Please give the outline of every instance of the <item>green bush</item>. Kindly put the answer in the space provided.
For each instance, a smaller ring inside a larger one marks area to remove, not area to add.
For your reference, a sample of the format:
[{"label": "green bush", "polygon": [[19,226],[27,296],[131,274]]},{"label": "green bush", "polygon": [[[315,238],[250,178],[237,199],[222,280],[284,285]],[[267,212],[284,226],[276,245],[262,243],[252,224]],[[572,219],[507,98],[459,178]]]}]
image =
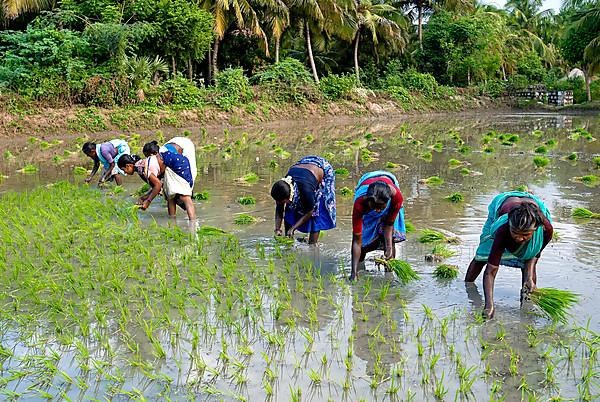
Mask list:
[{"label": "green bush", "polygon": [[242,68],[229,68],[219,72],[216,76],[216,84],[217,98],[215,99],[215,103],[224,110],[228,111],[232,109],[232,107],[239,105],[252,99],[253,94],[248,79],[244,74]]},{"label": "green bush", "polygon": [[506,89],[506,83],[500,80],[496,79],[488,80],[483,82],[478,85],[479,93],[483,95],[489,96],[493,98],[497,98],[501,96]]},{"label": "green bush", "polygon": [[308,71],[302,63],[295,59],[289,58],[285,58],[278,63],[270,65],[266,67],[252,77],[252,82],[256,83],[266,89],[272,100],[279,102],[291,102],[297,104],[302,104],[308,100],[313,100],[317,98],[318,94],[314,80]]},{"label": "green bush", "polygon": [[412,99],[411,95],[407,89],[401,86],[390,86],[385,89],[385,92],[394,100],[400,103],[411,103]]},{"label": "green bush", "polygon": [[353,89],[357,87],[356,75],[345,74],[341,75],[331,74],[321,79],[319,85],[320,90],[327,99],[332,100],[336,100],[348,97]]},{"label": "green bush", "polygon": [[438,88],[438,84],[434,77],[430,74],[426,73],[420,73],[413,69],[409,69],[401,74],[400,78],[402,83],[402,86],[410,91],[417,91],[427,95],[435,95]]},{"label": "green bush", "polygon": [[177,77],[163,82],[160,85],[158,91],[161,103],[184,107],[201,107],[206,104],[207,92],[204,88],[199,88],[191,81],[178,75]]},{"label": "green bush", "polygon": [[507,89],[510,91],[525,89],[529,84],[529,80],[526,76],[518,74],[514,74],[516,75],[513,75],[508,78]]}]

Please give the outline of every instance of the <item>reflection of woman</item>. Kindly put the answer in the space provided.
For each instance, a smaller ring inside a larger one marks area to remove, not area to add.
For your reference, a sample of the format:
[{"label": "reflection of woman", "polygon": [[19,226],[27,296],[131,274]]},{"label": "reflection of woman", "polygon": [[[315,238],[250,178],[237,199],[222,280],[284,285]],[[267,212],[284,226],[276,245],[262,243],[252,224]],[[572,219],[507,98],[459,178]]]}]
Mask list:
[{"label": "reflection of woman", "polygon": [[274,183],[271,190],[271,195],[276,202],[275,219],[275,235],[282,235],[281,224],[285,221],[285,234],[292,237],[296,230],[305,233],[309,233],[309,243],[317,243],[320,231],[334,228],[336,224],[335,174],[331,165],[323,158],[316,156],[306,156],[291,167],[284,178]]},{"label": "reflection of woman", "polygon": [[195,208],[191,197],[197,170],[196,171],[195,148],[190,139],[183,137],[175,137],[162,147],[159,147],[156,141],[145,144],[143,151],[147,158],[139,161],[133,156],[122,157],[118,164],[126,174],[132,175],[136,172],[150,184],[151,190],[145,195],[140,198],[141,208],[146,210],[154,198],[162,191],[167,201],[169,216],[175,216],[177,204],[186,211],[190,220],[196,219]]},{"label": "reflection of woman", "polygon": [[404,211],[402,207],[403,200],[396,177],[391,173],[384,171],[375,171],[363,175],[358,182],[355,192],[352,218],[353,234],[351,251],[352,255],[352,265],[351,280],[357,279],[359,263],[363,262],[367,253],[376,250],[384,250],[385,259],[395,258],[395,243],[405,240]]},{"label": "reflection of woman", "polygon": [[114,178],[117,185],[121,185],[123,171],[118,168],[117,162],[122,155],[130,153],[130,149],[126,141],[119,139],[115,139],[105,143],[99,144],[91,142],[87,142],[82,146],[82,151],[95,162],[91,173],[89,177],[84,180],[89,183],[99,168],[101,162],[103,166],[103,171],[99,180],[99,184]]},{"label": "reflection of woman", "polygon": [[553,230],[549,211],[541,200],[529,193],[513,191],[498,194],[488,206],[488,218],[483,228],[475,258],[471,261],[465,277],[465,282],[474,282],[483,268],[487,264],[483,279],[485,302],[485,308],[484,312],[488,318],[492,318],[494,314],[493,292],[495,278],[500,264],[522,269],[522,294],[535,290],[537,281],[536,266],[541,252],[552,238]]}]

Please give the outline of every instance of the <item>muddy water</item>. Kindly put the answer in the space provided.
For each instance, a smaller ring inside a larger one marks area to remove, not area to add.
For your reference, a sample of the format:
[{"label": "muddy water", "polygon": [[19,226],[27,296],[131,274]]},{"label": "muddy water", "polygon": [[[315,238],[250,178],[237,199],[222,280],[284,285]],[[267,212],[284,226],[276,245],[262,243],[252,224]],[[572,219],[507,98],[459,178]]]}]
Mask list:
[{"label": "muddy water", "polygon": [[[208,190],[210,198],[196,203],[199,224],[218,226],[237,234],[249,251],[268,243],[273,233],[274,205],[268,194],[272,182],[282,177],[295,160],[306,154],[329,154],[333,168],[347,168],[350,174],[337,178],[338,228],[326,232],[316,248],[298,242],[295,247],[298,257],[310,260],[324,275],[347,276],[350,262],[352,196],[341,196],[339,188],[352,188],[364,172],[386,168],[388,161],[400,165],[394,169],[405,199],[406,218],[418,229],[434,228],[459,237],[461,244],[451,247],[457,254],[445,261],[460,267],[460,278],[443,282],[431,276],[436,265],[424,261],[432,246],[417,243],[418,233],[409,234],[406,242],[398,246],[399,257],[410,262],[423,279],[404,287],[393,281],[393,275],[378,270],[370,259],[358,284],[347,290],[330,280],[325,293],[340,305],[339,315],[326,305],[318,310],[319,326],[310,355],[305,353],[306,341],[300,336],[287,339],[286,349],[275,359],[277,376],[273,400],[289,400],[294,389],[301,388],[303,400],[395,399],[388,374],[384,383],[375,387],[371,381],[376,370],[382,366],[387,373],[395,367],[404,373],[395,380],[400,389],[397,394],[400,399],[435,400],[435,384],[441,383],[448,389],[443,399],[454,400],[460,386],[454,373],[457,354],[465,367],[477,367],[470,400],[488,399],[494,383],[500,381],[506,401],[523,398],[523,377],[541,400],[557,395],[579,398],[577,371],[557,369],[559,389],[543,383],[548,359],[560,366],[563,356],[552,341],[558,337],[577,346],[569,327],[584,326],[600,331],[600,306],[599,277],[600,234],[598,221],[575,222],[570,216],[571,209],[579,205],[600,213],[599,190],[573,181],[573,177],[599,173],[591,159],[600,153],[600,141],[573,140],[568,138],[574,128],[581,127],[600,139],[600,117],[545,114],[489,114],[414,118],[409,120],[343,124],[296,123],[256,130],[231,129],[229,133],[191,129],[191,138],[198,144],[199,176],[196,191]],[[480,276],[474,285],[466,286],[462,279],[474,252],[491,197],[524,184],[544,200],[551,211],[558,237],[544,252],[538,266],[538,286],[568,289],[581,294],[580,303],[574,308],[571,326],[553,331],[545,319],[531,314],[530,308],[519,309],[520,271],[502,266],[495,285],[496,320],[476,326],[472,314],[480,311],[484,300]],[[87,162],[71,156],[63,166],[42,162],[40,173],[25,175],[14,172],[34,157],[14,149],[15,160],[1,160],[0,173],[10,176],[0,184],[0,191],[24,189],[66,178],[78,182],[83,178],[72,174],[72,166]],[[220,394],[206,389],[198,394],[205,399],[265,399],[263,372],[268,365],[256,345],[247,384],[239,390],[222,376],[209,382]],[[389,282],[402,299],[391,313],[397,331],[384,326],[379,335],[373,329],[383,318],[376,295],[361,297],[366,283],[372,284],[374,295]],[[493,153],[483,152],[482,136],[492,130],[521,136],[513,147],[492,140]],[[557,143],[548,150],[549,165],[544,169],[534,169],[533,161],[535,147],[550,139]],[[147,384],[133,371],[127,384],[154,398],[165,389],[156,384]],[[169,223],[164,204],[156,201],[142,217]],[[510,353],[493,347],[507,340],[518,357],[518,375],[510,375]],[[260,218],[259,223],[248,226],[234,226],[233,217],[244,212]],[[192,381],[167,361],[159,370],[180,382]],[[351,336],[356,357],[354,365],[349,371],[343,366]],[[436,174],[446,181],[439,187],[428,187],[419,180]],[[452,158],[464,161],[471,174],[465,175],[447,164]],[[218,350],[206,346],[205,361],[218,367]],[[258,173],[260,182],[246,185],[235,180],[250,172]],[[461,153],[449,132],[455,132],[472,150]],[[249,194],[257,198],[256,206],[240,206],[236,199]],[[535,348],[528,344],[528,328],[533,328],[542,340]],[[464,194],[464,202],[454,205],[443,198],[456,191]],[[322,383],[316,386],[307,373],[311,368],[322,375]],[[74,144],[64,144],[46,151],[62,153],[63,148],[76,150]],[[305,310],[302,297],[291,296],[297,310]],[[175,400],[186,398],[175,386],[168,395]],[[128,191],[140,186],[136,177],[126,180]],[[219,144],[215,151],[201,150],[201,146],[211,143]],[[249,329],[248,336],[259,344],[261,335]],[[383,347],[373,348],[379,336],[388,340]],[[187,226],[184,214],[179,210],[177,224]],[[576,163],[561,159],[577,151]],[[449,328],[442,337],[441,322],[446,317]],[[423,305],[430,306],[435,317],[430,320]],[[237,345],[237,337],[229,332],[226,340]],[[423,160],[421,154],[431,151],[432,161]],[[363,158],[365,148],[371,151],[372,161]],[[431,356],[439,355],[440,360],[431,368]],[[541,139],[530,133],[535,129],[543,132]],[[86,395],[102,395],[103,387]],[[221,141],[224,135],[241,141]],[[578,349],[582,362],[587,351]],[[419,351],[419,343],[427,350],[423,356]],[[547,349],[553,349],[550,357],[542,355]],[[271,330],[286,330],[273,323]],[[429,149],[438,142],[442,148]],[[598,394],[597,384],[590,393]],[[290,154],[278,152],[277,146]],[[342,385],[351,378],[351,385]]]}]

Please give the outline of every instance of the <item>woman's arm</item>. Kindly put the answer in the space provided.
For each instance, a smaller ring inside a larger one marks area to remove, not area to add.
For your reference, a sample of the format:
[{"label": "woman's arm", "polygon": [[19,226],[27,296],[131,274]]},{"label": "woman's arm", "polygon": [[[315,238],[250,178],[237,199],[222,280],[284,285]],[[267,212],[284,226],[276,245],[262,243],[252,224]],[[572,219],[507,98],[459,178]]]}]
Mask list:
[{"label": "woman's arm", "polygon": [[494,302],[493,298],[495,279],[496,275],[498,271],[499,267],[498,265],[493,265],[488,262],[485,269],[483,279],[484,294],[485,300],[485,304],[484,311],[488,318],[493,318],[494,312]]},{"label": "woman's arm", "polygon": [[384,255],[385,259],[391,259],[393,255],[393,234],[394,224],[384,223],[383,236],[384,236],[385,244],[385,250]]},{"label": "woman's arm", "polygon": [[89,177],[84,180],[86,181],[84,182],[89,183],[98,170],[100,165],[100,161],[98,160],[94,160],[94,165],[92,171],[89,176]]},{"label": "woman's arm", "polygon": [[101,177],[99,181],[99,184],[104,182],[109,179],[112,174],[115,164],[116,163],[112,162]]},{"label": "woman's arm", "polygon": [[312,216],[314,209],[312,209],[304,215],[290,228],[286,234],[286,235],[291,236],[293,236],[294,232],[298,229],[297,228],[301,226],[309,220]]},{"label": "woman's arm", "polygon": [[535,257],[531,259],[526,261],[525,260],[525,264],[524,271],[525,275],[523,279],[523,289],[530,293],[536,289],[536,285],[534,280],[536,263],[538,259]]},{"label": "woman's arm", "polygon": [[356,280],[358,277],[358,267],[361,254],[362,250],[362,234],[357,234],[353,233],[351,249],[351,271],[350,280]]},{"label": "woman's arm", "polygon": [[275,213],[275,230],[274,228],[275,235],[282,235],[281,225],[282,225],[285,208],[285,204],[276,204]]},{"label": "woman's arm", "polygon": [[160,192],[162,188],[162,182],[154,175],[150,175],[149,180],[149,184],[150,184],[152,188],[149,195],[148,196],[143,202],[140,209],[144,210],[148,208],[150,204],[153,200]]}]

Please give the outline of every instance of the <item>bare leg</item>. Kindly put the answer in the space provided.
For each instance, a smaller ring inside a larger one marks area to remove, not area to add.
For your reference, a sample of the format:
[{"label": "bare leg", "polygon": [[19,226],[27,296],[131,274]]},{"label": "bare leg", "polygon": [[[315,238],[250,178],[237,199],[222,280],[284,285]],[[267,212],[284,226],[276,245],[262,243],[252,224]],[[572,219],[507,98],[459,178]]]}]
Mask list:
[{"label": "bare leg", "polygon": [[477,260],[473,259],[470,264],[466,273],[464,281],[467,282],[474,282],[477,278],[485,265],[485,262],[479,261],[475,261]]},{"label": "bare leg", "polygon": [[182,203],[183,203],[185,207],[184,209],[187,212],[189,220],[195,220],[196,218],[195,206],[194,205],[191,196],[180,196],[179,198]]},{"label": "bare leg", "polygon": [[484,292],[485,300],[484,313],[489,319],[493,318],[494,312],[494,303],[493,299],[494,285],[496,275],[499,267],[493,265],[487,264],[486,268],[484,272],[483,281]]},{"label": "bare leg", "polygon": [[359,262],[363,262],[365,258],[367,253],[377,250],[378,246],[378,244],[375,240],[371,245],[364,247],[362,247],[361,251],[361,255],[359,261]]},{"label": "bare leg", "polygon": [[171,217],[175,217],[176,215],[176,203],[174,198],[172,198],[167,200],[168,215]]},{"label": "bare leg", "polygon": [[112,177],[114,177],[116,185],[122,185],[123,181],[123,176],[120,175],[120,174],[116,174]]},{"label": "bare leg", "polygon": [[310,232],[309,237],[308,244],[316,244],[318,241],[320,233],[320,231],[316,231],[318,232]]}]

